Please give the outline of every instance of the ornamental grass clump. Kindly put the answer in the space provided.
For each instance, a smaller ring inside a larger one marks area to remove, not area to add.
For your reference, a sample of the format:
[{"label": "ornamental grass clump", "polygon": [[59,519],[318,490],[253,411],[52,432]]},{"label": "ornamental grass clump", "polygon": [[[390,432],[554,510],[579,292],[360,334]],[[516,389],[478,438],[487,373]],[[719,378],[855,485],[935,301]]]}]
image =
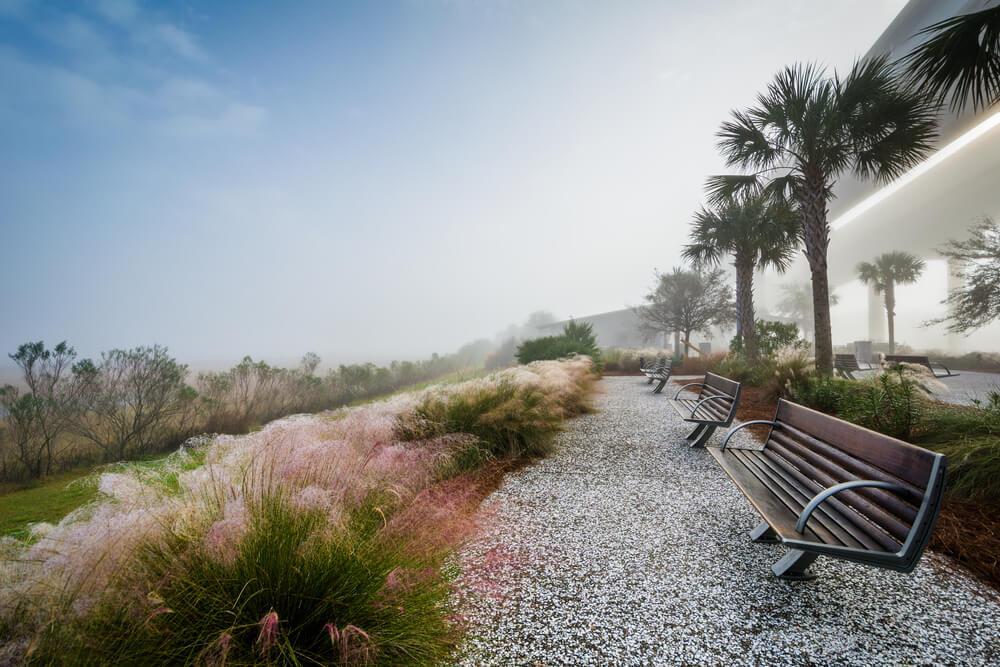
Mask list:
[{"label": "ornamental grass clump", "polygon": [[54,526],[39,527],[31,541],[3,543],[5,561],[0,569],[0,664],[167,664],[438,664],[448,658],[464,629],[451,582],[457,573],[450,557],[483,519],[476,511],[489,483],[476,469],[495,457],[536,453],[566,418],[587,409],[586,396],[596,380],[588,360],[537,363],[461,384],[436,387],[375,404],[318,415],[289,417],[246,436],[219,436],[163,471],[127,465],[102,474],[97,482],[103,498]]}]

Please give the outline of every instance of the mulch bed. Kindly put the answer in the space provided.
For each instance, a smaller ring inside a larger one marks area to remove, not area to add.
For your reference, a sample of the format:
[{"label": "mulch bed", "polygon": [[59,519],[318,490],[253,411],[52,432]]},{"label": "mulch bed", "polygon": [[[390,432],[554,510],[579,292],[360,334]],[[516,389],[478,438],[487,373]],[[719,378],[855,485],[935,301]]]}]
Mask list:
[{"label": "mulch bed", "polygon": [[[946,497],[937,520],[929,548],[953,557],[995,589],[1000,591],[1000,513],[995,503]],[[756,387],[744,385],[737,414],[738,421],[773,420],[777,405],[777,399]],[[767,436],[768,425],[747,427],[761,439]],[[704,378],[693,378],[683,382],[701,382]],[[679,386],[681,381],[671,380]]]}]

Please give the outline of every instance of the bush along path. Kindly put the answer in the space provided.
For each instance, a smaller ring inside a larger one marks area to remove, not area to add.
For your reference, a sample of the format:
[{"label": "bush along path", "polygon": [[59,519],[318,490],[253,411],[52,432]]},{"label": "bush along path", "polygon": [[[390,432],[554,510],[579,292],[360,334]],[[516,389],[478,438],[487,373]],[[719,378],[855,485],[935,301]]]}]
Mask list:
[{"label": "bush along path", "polygon": [[[783,546],[752,544],[748,535],[760,519],[706,451],[680,444],[688,429],[639,377],[605,377],[599,411],[574,420],[567,431],[556,438],[553,455],[507,478],[485,504],[496,520],[465,552],[471,562],[487,561],[458,582],[471,592],[462,609],[470,624],[460,660],[467,665],[496,664],[994,664],[1000,661],[1000,598],[948,557],[928,550],[914,573],[900,574],[822,557],[812,567],[818,578],[808,582],[783,582],[772,577],[770,567],[782,554]],[[732,440],[740,446],[760,446],[743,431]]]},{"label": "bush along path", "polygon": [[439,386],[353,409],[283,418],[248,436],[216,436],[195,453],[181,451],[156,468],[131,467],[100,476],[100,498],[55,525],[37,525],[30,540],[4,539],[0,578],[0,664],[437,664],[451,659],[464,631],[453,553],[481,522],[476,510],[499,472],[522,460],[543,454],[567,418],[585,412],[597,377],[588,358],[565,362],[543,361],[458,384]]}]

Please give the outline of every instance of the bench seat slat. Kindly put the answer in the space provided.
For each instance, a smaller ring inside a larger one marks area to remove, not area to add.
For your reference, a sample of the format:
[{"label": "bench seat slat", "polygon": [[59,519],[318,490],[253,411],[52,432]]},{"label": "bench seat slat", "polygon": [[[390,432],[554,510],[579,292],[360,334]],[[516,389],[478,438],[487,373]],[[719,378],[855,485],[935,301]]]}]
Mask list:
[{"label": "bench seat slat", "polygon": [[[847,505],[883,530],[891,534],[896,541],[905,540],[917,511],[886,491],[885,496],[873,500],[857,492],[867,489],[863,489],[843,491],[830,501]],[[812,480],[821,488],[827,488],[843,482],[858,478],[872,479],[868,477],[848,475],[832,475],[818,467],[805,457],[807,450],[773,434],[772,440],[767,447],[773,454],[781,457],[796,469],[797,473]],[[893,511],[900,507],[906,508],[908,517],[900,517],[886,510],[886,506]]]},{"label": "bench seat slat", "polygon": [[[885,531],[884,527],[842,499],[847,492],[843,492],[826,500],[819,508],[827,507],[833,517],[835,511],[838,525],[869,550],[897,551],[902,540],[896,540],[895,536]],[[780,469],[798,481],[804,487],[812,490],[811,494],[798,510],[802,510],[815,494],[839,482],[834,480],[827,484],[811,479],[795,467],[793,462],[780,455],[770,446],[762,453],[775,469]],[[906,530],[901,537],[905,539]]]},{"label": "bench seat slat", "polygon": [[[880,545],[862,532],[858,530],[832,505],[824,504],[812,515],[824,530],[819,530],[812,520],[807,526],[815,535],[813,541],[856,548],[880,550]],[[785,495],[784,499],[789,512],[797,519],[798,515],[817,491],[804,486],[766,456],[766,452],[752,452],[748,457],[744,451],[745,464],[753,465],[756,471],[767,476],[773,484],[768,484],[775,491],[774,484],[780,486]],[[793,537],[797,539],[810,539],[797,532],[794,522],[790,528],[791,533],[785,533],[784,537]]]},{"label": "bench seat slat", "polygon": [[[776,429],[771,435],[772,441],[793,451],[838,482],[854,479],[870,479],[899,484],[911,490],[907,498],[913,503],[919,503],[922,497],[920,491],[905,481],[890,475],[880,469],[848,456],[833,446],[818,441],[794,428],[783,425],[782,429]],[[887,505],[896,515],[908,523],[912,522],[916,515],[916,509],[910,504],[885,490],[862,488],[857,492],[874,502]]]},{"label": "bench seat slat", "polygon": [[795,502],[783,492],[776,493],[769,483],[770,479],[755,466],[748,466],[746,460],[741,458],[741,453],[746,450],[707,448],[726,473],[744,494],[758,512],[776,532],[780,536],[793,535],[798,539],[839,544],[839,540],[818,522],[811,522],[802,535],[795,531],[797,515],[790,507]]}]

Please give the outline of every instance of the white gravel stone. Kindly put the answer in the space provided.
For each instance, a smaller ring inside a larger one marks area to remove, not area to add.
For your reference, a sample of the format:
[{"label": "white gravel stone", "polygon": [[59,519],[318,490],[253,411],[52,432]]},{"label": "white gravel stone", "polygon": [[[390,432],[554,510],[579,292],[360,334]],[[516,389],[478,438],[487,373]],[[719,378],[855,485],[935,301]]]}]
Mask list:
[{"label": "white gravel stone", "polygon": [[[822,557],[811,566],[819,578],[808,582],[784,582],[773,577],[769,567],[785,553],[782,546],[753,544],[748,535],[760,518],[708,453],[680,442],[690,428],[637,377],[604,378],[597,412],[572,421],[551,456],[509,477],[485,503],[497,514],[494,526],[462,552],[471,563],[487,552],[504,555],[486,568],[469,567],[463,582],[478,591],[464,603],[471,628],[459,665],[847,664],[852,665],[945,664],[1000,664],[1000,597],[947,557],[927,551],[914,573],[901,574]],[[737,446],[760,447],[748,435]],[[719,445],[723,436],[717,431],[710,444]]]}]

